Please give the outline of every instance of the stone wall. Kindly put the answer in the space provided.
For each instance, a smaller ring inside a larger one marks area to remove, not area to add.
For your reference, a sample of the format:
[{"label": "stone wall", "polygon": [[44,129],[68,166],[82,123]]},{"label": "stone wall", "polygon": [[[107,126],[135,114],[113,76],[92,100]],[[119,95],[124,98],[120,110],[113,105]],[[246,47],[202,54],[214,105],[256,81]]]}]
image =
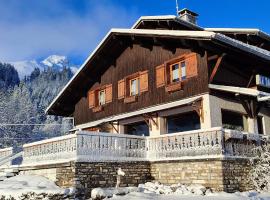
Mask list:
[{"label": "stone wall", "polygon": [[249,162],[244,159],[228,159],[224,160],[220,159],[205,159],[201,160],[196,160],[174,161],[169,161],[155,162],[151,163],[151,174],[154,180],[159,181],[164,184],[174,184],[178,183],[187,184],[200,184],[213,189],[216,191],[225,191],[227,192],[244,191],[252,189],[251,185],[249,183],[248,178],[248,174],[250,169]]},{"label": "stone wall", "polygon": [[42,175],[56,182],[56,184],[62,187],[70,187],[75,186],[79,191],[89,195],[92,188],[101,187],[114,187],[116,183],[116,172],[119,167],[127,174],[121,181],[122,182],[121,186],[138,186],[138,184],[154,180],[168,185],[177,183],[188,184],[200,184],[212,188],[217,191],[225,191],[229,192],[250,190],[252,188],[248,181],[248,175],[250,168],[248,161],[243,159],[203,159],[199,160],[188,160],[170,161],[148,162],[103,162],[81,163],[76,163],[72,162],[63,164],[48,165],[38,166],[34,168],[20,168],[20,174]]}]

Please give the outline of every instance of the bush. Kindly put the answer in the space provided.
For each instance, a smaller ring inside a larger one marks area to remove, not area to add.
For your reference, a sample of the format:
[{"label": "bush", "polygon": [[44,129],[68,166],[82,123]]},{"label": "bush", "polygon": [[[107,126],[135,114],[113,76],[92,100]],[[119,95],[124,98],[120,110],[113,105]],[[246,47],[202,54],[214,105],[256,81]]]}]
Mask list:
[{"label": "bush", "polygon": [[253,159],[251,159],[251,165],[250,178],[251,182],[257,191],[269,192],[270,190],[270,146],[269,144],[267,145],[263,145],[260,147],[256,148],[256,151],[257,157]]}]

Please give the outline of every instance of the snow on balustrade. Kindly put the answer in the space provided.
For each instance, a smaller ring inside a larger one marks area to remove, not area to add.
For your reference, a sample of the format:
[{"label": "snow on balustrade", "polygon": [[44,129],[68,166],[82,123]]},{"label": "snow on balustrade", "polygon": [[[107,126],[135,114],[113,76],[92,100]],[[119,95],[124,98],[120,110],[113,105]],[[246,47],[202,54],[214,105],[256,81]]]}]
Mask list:
[{"label": "snow on balustrade", "polygon": [[254,155],[253,149],[261,143],[258,137],[249,133],[245,133],[237,131],[227,130],[219,127],[206,130],[199,130],[170,134],[162,135],[154,137],[148,137],[129,135],[82,131],[77,132],[73,134],[24,145],[23,165],[47,164],[56,163],[61,163],[69,161],[86,162],[97,162],[102,161],[106,162],[115,161],[152,161],[167,160],[192,159],[234,157],[249,157]]},{"label": "snow on balustrade", "polygon": [[223,136],[221,127],[208,130],[200,130],[184,132],[177,133],[155,137],[148,138],[148,153],[149,159],[154,161],[156,160],[185,159],[189,157],[195,158],[195,156],[205,156],[222,155],[223,151]]},{"label": "snow on balustrade", "polygon": [[0,149],[0,160],[13,154],[13,148],[11,147],[8,148]]},{"label": "snow on balustrade", "polygon": [[104,133],[97,133],[82,131],[74,133],[76,134],[63,136],[55,138],[27,144],[23,146],[24,150],[23,165],[29,165],[37,163],[40,164],[46,164],[63,162],[70,161],[79,161],[83,162],[98,161],[131,161],[144,160],[146,156],[145,137],[116,134]]}]

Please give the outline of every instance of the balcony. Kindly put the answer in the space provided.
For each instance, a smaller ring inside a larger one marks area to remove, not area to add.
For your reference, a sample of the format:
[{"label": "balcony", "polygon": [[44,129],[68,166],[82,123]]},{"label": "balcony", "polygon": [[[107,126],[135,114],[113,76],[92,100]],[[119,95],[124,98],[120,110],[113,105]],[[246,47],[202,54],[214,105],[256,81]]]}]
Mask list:
[{"label": "balcony", "polygon": [[[148,137],[106,133],[100,133],[84,131],[80,131],[73,134],[23,145],[23,157],[22,166],[30,166],[63,163],[72,161],[77,162],[109,162],[118,161],[122,162],[135,161],[156,161],[173,160],[223,158],[246,158],[254,156],[254,148],[261,144],[261,140],[258,135],[219,128],[214,128],[206,130],[200,130],[169,134],[153,137]],[[0,150],[3,156],[10,156],[10,149]]]}]

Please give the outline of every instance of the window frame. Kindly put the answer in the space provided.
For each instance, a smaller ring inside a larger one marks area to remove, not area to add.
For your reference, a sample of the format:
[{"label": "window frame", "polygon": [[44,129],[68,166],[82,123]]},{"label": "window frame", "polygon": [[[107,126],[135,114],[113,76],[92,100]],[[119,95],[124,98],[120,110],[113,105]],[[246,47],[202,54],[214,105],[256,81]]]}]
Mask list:
[{"label": "window frame", "polygon": [[[137,77],[129,79],[129,96],[136,96],[140,94],[139,81],[139,76],[137,76]],[[132,81],[135,81],[136,79],[136,89],[135,94],[132,94]]]},{"label": "window frame", "polygon": [[[106,103],[106,89],[99,89],[97,90],[98,96],[97,94],[98,98],[98,105],[96,106],[104,106]],[[103,99],[104,97],[103,102],[101,101],[100,96],[100,95],[103,91],[104,94]]]},{"label": "window frame", "polygon": [[[182,57],[180,58],[176,61],[175,62],[171,62],[169,65],[169,69],[170,73],[169,72],[170,78],[169,76],[170,80],[169,84],[173,84],[181,82],[186,80],[187,79],[186,70],[186,64],[185,57]],[[174,65],[178,65],[178,79],[180,80],[174,81],[173,76],[173,66],[176,66]],[[182,69],[185,68],[185,76],[182,76],[182,71],[183,73]],[[182,67],[183,62],[185,67]]]}]

